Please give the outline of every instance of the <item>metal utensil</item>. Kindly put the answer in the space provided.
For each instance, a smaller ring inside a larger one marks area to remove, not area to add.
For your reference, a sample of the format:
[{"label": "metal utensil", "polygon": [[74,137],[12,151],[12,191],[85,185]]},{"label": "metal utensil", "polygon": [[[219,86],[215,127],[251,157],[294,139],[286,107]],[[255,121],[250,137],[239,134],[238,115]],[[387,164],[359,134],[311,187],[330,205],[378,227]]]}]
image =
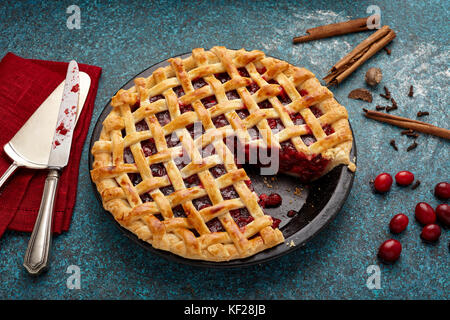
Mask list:
[{"label": "metal utensil", "polygon": [[47,268],[50,248],[53,211],[60,173],[61,170],[67,165],[70,153],[74,128],[76,123],[79,100],[79,71],[77,63],[72,60],[69,64],[66,77],[63,94],[59,110],[53,137],[50,148],[50,154],[47,165],[50,170],[45,182],[43,194],[39,211],[35,226],[32,233],[24,259],[24,266],[30,274],[38,274]]},{"label": "metal utensil", "polygon": [[[0,178],[0,188],[15,171],[18,167],[25,167],[33,169],[43,169],[47,168],[48,161],[52,142],[58,116],[59,107],[62,99],[65,79],[47,98],[39,107],[9,142],[4,145],[4,152],[14,161],[7,170]],[[78,115],[80,114],[87,96],[90,86],[91,80],[88,74],[81,72],[79,73],[80,83],[80,93],[78,111]],[[39,138],[35,137],[39,133]]]}]

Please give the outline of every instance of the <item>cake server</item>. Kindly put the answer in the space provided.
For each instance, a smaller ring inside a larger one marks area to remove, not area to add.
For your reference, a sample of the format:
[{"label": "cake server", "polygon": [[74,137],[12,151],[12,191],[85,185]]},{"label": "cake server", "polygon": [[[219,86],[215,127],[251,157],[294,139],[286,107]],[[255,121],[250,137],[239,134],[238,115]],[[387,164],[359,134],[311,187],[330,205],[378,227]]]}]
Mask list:
[{"label": "cake server", "polygon": [[27,249],[24,260],[24,266],[30,274],[38,274],[47,268],[50,248],[52,227],[52,219],[60,172],[68,163],[71,148],[73,133],[75,126],[77,117],[80,91],[79,71],[77,63],[72,60],[69,64],[65,81],[63,92],[56,123],[53,127],[53,133],[51,143],[49,149],[49,156],[47,162],[47,166],[50,170],[45,182],[43,194],[37,219]]},{"label": "cake server", "polygon": [[[47,168],[48,158],[58,115],[59,107],[62,98],[65,81],[65,79],[47,98],[39,107],[9,142],[4,145],[4,152],[14,161],[7,170],[0,178],[0,188],[15,171],[18,167],[25,167],[33,169],[43,169]],[[81,72],[79,74],[80,82],[79,86],[80,92],[78,110],[78,115],[80,114],[87,96],[90,87],[91,79],[87,73]]]}]

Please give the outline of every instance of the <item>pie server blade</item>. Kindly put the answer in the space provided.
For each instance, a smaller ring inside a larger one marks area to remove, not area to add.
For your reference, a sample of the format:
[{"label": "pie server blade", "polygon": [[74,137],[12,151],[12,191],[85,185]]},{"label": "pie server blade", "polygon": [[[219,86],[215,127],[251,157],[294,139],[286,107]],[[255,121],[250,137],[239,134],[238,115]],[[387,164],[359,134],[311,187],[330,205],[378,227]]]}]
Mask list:
[{"label": "pie server blade", "polygon": [[[53,139],[61,101],[65,83],[65,79],[47,98],[33,114],[16,134],[4,147],[4,151],[14,161],[0,179],[0,188],[17,167],[25,167],[33,169],[44,169],[48,167],[49,156]],[[79,82],[80,92],[77,119],[81,113],[83,107],[91,84],[91,79],[87,73],[81,72],[79,74],[80,84]]]}]

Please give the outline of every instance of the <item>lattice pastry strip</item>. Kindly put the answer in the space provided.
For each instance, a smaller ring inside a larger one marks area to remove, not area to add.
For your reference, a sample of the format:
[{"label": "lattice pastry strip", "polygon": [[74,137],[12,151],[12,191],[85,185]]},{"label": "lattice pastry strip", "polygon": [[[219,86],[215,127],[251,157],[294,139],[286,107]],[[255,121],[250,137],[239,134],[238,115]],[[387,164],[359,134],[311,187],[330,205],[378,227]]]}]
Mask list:
[{"label": "lattice pastry strip", "polygon": [[194,48],[191,57],[170,59],[167,67],[157,69],[150,77],[135,79],[135,86],[127,90],[121,90],[111,99],[113,109],[104,122],[100,138],[91,149],[95,159],[91,175],[102,197],[104,206],[124,226],[155,247],[169,251],[188,258],[220,261],[246,257],[271,247],[283,241],[283,236],[259,205],[257,195],[251,188],[245,171],[234,163],[240,159],[235,148],[227,144],[234,136],[244,148],[280,149],[280,170],[309,180],[317,178],[341,163],[352,165],[348,158],[352,137],[348,124],[346,110],[335,101],[330,91],[321,85],[310,71],[294,67],[285,62],[267,57],[260,51],[231,50],[216,46],[209,51]]}]

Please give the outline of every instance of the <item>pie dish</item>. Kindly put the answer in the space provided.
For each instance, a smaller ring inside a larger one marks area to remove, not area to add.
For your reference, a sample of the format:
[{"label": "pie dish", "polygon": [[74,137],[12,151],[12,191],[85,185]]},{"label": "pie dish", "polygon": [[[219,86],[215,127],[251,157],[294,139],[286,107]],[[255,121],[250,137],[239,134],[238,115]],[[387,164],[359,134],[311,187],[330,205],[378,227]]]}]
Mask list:
[{"label": "pie dish", "polygon": [[[213,261],[224,261],[247,257],[283,242],[284,238],[277,226],[277,221],[266,215],[246,173],[238,160],[248,163],[254,150],[275,151],[280,172],[294,175],[304,182],[315,180],[340,164],[347,165],[352,172],[356,168],[349,158],[352,140],[346,109],[335,100],[331,92],[321,84],[310,71],[264,55],[261,51],[230,50],[223,47],[215,47],[210,50],[194,49],[190,57],[170,59],[167,67],[157,69],[149,78],[135,78],[135,86],[127,90],[119,90],[110,103],[113,108],[104,121],[99,140],[94,143],[91,151],[94,157],[91,176],[102,198],[104,208],[109,211],[120,224],[154,247],[171,252],[186,258]],[[239,158],[239,151],[245,155]],[[256,165],[264,166],[258,160]]]}]

